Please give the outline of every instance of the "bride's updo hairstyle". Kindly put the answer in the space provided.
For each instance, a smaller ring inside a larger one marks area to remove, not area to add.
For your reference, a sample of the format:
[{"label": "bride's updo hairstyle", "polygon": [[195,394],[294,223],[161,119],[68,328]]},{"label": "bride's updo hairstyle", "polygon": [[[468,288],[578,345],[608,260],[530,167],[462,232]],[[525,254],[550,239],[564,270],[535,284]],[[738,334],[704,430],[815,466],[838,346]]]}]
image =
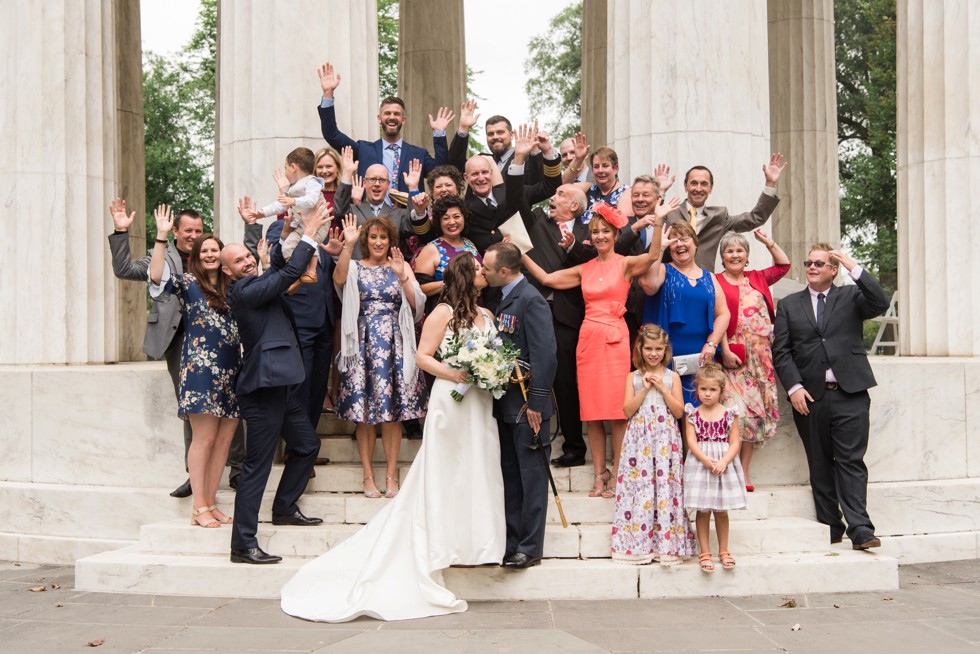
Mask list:
[{"label": "bride's updo hairstyle", "polygon": [[445,303],[452,307],[453,313],[448,326],[450,331],[457,332],[472,327],[478,313],[477,300],[479,296],[479,291],[475,286],[476,261],[473,255],[467,251],[453,258],[448,264],[443,274],[444,287],[439,299],[439,303]]}]

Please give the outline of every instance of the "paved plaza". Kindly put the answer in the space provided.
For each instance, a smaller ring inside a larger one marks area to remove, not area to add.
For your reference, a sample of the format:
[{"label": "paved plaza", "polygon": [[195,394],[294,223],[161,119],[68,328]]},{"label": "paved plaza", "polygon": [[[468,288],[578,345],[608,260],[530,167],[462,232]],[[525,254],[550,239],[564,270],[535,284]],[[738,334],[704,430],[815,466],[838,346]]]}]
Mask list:
[{"label": "paved plaza", "polygon": [[386,623],[364,618],[338,625],[303,622],[280,613],[278,601],[75,592],[73,568],[0,562],[0,652],[36,654],[91,651],[100,653],[297,652],[427,652],[534,652],[592,653],[607,652],[778,652],[807,653],[885,652],[891,654],[926,651],[948,654],[980,651],[980,560],[902,566],[900,590],[884,592],[664,600],[491,602],[471,603],[468,613],[410,621]]}]

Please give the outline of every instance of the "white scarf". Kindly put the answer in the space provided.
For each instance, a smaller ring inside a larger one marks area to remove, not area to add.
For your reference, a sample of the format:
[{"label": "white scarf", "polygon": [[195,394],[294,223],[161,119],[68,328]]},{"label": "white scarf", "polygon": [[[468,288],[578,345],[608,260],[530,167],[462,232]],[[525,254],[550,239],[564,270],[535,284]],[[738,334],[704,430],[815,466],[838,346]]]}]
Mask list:
[{"label": "white scarf", "polygon": [[[357,323],[360,311],[360,303],[358,283],[358,262],[351,261],[343,291],[342,302],[340,369],[344,372],[349,372],[359,359],[359,349]],[[403,345],[403,372],[406,383],[411,383],[416,373],[416,347],[414,323],[420,321],[423,315],[425,298],[417,281],[413,280],[412,285],[415,301],[415,310],[413,311],[403,288],[401,305],[399,310],[398,323]]]}]

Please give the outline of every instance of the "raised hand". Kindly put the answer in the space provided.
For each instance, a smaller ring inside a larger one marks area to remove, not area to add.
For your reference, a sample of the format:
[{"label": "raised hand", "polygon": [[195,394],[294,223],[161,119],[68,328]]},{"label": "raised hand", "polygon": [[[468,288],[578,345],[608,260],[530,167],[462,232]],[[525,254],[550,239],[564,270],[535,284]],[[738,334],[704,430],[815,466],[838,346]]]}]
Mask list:
[{"label": "raised hand", "polygon": [[303,221],[304,235],[314,238],[318,231],[332,219],[332,207],[321,199],[310,213],[300,212]]},{"label": "raised hand", "polygon": [[575,238],[573,233],[569,230],[564,232],[563,230],[559,245],[562,249],[567,250],[575,242]]},{"label": "raised hand", "polygon": [[126,211],[127,209],[125,200],[119,198],[115,198],[110,202],[109,209],[110,215],[113,221],[114,231],[128,231],[135,218],[135,211],[127,215]]},{"label": "raised hand", "polygon": [[415,214],[420,217],[426,215],[429,205],[429,198],[426,193],[421,192],[411,197],[411,200]]},{"label": "raised hand", "polygon": [[662,232],[661,249],[664,251],[668,250],[670,246],[678,240],[676,237],[671,237],[673,232],[670,226],[665,222],[662,227]]},{"label": "raised hand", "polygon": [[409,163],[409,171],[403,174],[404,180],[409,191],[418,190],[422,169],[422,163],[417,159],[412,159]]},{"label": "raised hand", "polygon": [[753,234],[756,239],[766,247],[768,248],[775,244],[774,240],[760,228],[753,231]]},{"label": "raised hand", "polygon": [[856,266],[856,262],[846,253],[838,249],[836,249],[829,252],[832,262],[837,261],[849,272]]},{"label": "raised hand", "polygon": [[341,78],[339,74],[335,73],[333,66],[330,62],[326,62],[318,68],[318,75],[320,80],[323,97],[328,98],[333,98],[334,91],[339,85]]},{"label": "raised hand", "polygon": [[340,227],[331,227],[329,230],[327,240],[320,245],[326,252],[332,256],[339,256],[343,248],[342,233]]},{"label": "raised hand", "polygon": [[157,239],[166,240],[173,226],[174,218],[169,205],[159,205],[154,211],[154,215],[157,232]]},{"label": "raised hand", "polygon": [[284,194],[291,184],[286,177],[283,168],[278,168],[273,171],[273,178],[281,194]]},{"label": "raised hand", "polygon": [[771,157],[768,165],[763,164],[762,168],[765,178],[767,186],[776,186],[784,168],[788,165],[788,161],[784,162],[782,153],[773,153]]},{"label": "raised hand", "polygon": [[682,203],[681,199],[678,197],[674,197],[666,201],[657,204],[654,209],[654,215],[657,221],[663,221],[670,212],[680,207]]},{"label": "raised hand", "polygon": [[355,173],[352,178],[351,201],[352,204],[359,204],[362,200],[364,196],[365,190],[363,179],[361,176]]},{"label": "raised hand", "polygon": [[400,248],[394,245],[390,250],[390,255],[388,258],[388,262],[391,269],[398,279],[400,283],[404,283],[406,275],[405,270],[405,263],[404,256]]},{"label": "raised hand", "polygon": [[656,166],[654,170],[654,177],[658,180],[661,196],[665,195],[667,191],[673,184],[676,178],[676,175],[671,175],[669,166],[662,163]]},{"label": "raised hand", "polygon": [[280,194],[277,199],[278,202],[285,207],[292,207],[296,205],[296,200],[284,194]]},{"label": "raised hand", "polygon": [[468,133],[478,120],[480,115],[476,113],[478,106],[476,100],[470,99],[465,101],[461,105],[461,110],[459,122],[459,131]]},{"label": "raised hand", "polygon": [[245,223],[250,225],[255,223],[258,218],[262,217],[255,204],[250,197],[246,195],[239,199],[238,204],[238,212],[240,216]]},{"label": "raised hand", "polygon": [[587,142],[586,137],[583,133],[578,132],[573,136],[574,146],[574,158],[578,161],[585,161],[588,156],[591,149]]},{"label": "raised hand", "polygon": [[350,146],[345,146],[341,152],[341,167],[339,177],[341,182],[350,183],[358,169],[358,162],[354,160],[353,148]]},{"label": "raised hand", "polygon": [[[536,145],[543,155],[549,155],[553,150],[553,145],[550,138],[550,134],[544,131],[538,131],[536,135]],[[537,127],[537,121],[534,126]]]},{"label": "raised hand", "polygon": [[263,269],[267,269],[271,266],[270,261],[268,241],[264,238],[261,238],[258,243],[256,249],[259,256],[260,263],[262,264]]},{"label": "raised hand", "polygon": [[342,219],[344,246],[350,244],[352,248],[357,241],[362,228],[357,223],[357,218],[351,213]]},{"label": "raised hand", "polygon": [[515,148],[515,163],[523,164],[530,152],[536,137],[536,132],[533,127],[527,124],[523,124],[518,126],[515,132],[514,146]]},{"label": "raised hand", "polygon": [[447,107],[439,107],[435,120],[431,114],[428,115],[430,127],[434,131],[445,131],[448,126],[455,118],[455,114]]}]

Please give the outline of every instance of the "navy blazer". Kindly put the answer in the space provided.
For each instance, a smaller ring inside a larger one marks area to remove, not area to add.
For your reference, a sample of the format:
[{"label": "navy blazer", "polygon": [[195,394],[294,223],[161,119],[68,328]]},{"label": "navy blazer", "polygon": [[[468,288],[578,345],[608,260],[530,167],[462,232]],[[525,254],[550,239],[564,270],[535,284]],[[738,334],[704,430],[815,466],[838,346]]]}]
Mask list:
[{"label": "navy blazer", "polygon": [[294,329],[282,299],[282,294],[302,275],[316,249],[304,241],[299,243],[285,268],[272,267],[260,276],[252,275],[230,283],[227,293],[227,301],[237,323],[243,349],[242,367],[237,381],[236,392],[241,395],[253,392],[258,389],[292,385],[302,382],[305,378],[303,362]]},{"label": "navy blazer", "polygon": [[[551,393],[557,366],[555,337],[551,312],[544,296],[524,277],[499,304],[497,315],[497,328],[501,338],[511,342],[520,349],[520,359],[529,363],[532,375],[527,402],[528,408],[541,412],[544,419],[552,416],[554,411]],[[494,401],[493,413],[496,418],[510,422],[516,422],[526,402],[518,384],[511,383],[503,397]],[[504,331],[505,327],[511,328],[511,332]]]},{"label": "navy blazer", "polygon": [[[358,163],[358,172],[361,177],[365,176],[368,166],[376,164],[384,164],[383,149],[386,144],[380,139],[373,142],[361,140],[355,141],[337,128],[335,106],[326,107],[318,106],[322,135],[329,145],[339,152],[345,147],[353,147],[354,158]],[[410,160],[418,159],[422,164],[420,185],[424,183],[429,173],[437,166],[446,164],[448,160],[448,144],[445,136],[433,136],[435,158],[431,156],[426,149],[403,141],[397,180],[397,189],[403,192],[408,192],[403,175],[409,171]]]},{"label": "navy blazer", "polygon": [[[318,282],[311,284],[303,284],[291,295],[287,294],[283,297],[292,313],[295,325],[299,329],[310,331],[318,331],[326,327],[332,331],[334,323],[334,311],[332,275],[334,264],[332,257],[319,248],[316,254],[318,258],[317,272]],[[271,244],[279,241],[284,221],[277,220],[270,224],[266,233],[266,238]],[[284,268],[286,263],[281,254],[281,248],[270,248],[270,257],[273,267]]]},{"label": "navy blazer", "polygon": [[875,386],[876,382],[863,345],[863,321],[880,315],[888,308],[889,300],[875,278],[864,269],[854,285],[834,286],[826,298],[824,327],[820,329],[817,324],[808,287],[779,301],[774,324],[774,339],[772,347],[775,370],[785,390],[789,390],[796,384],[801,383],[815,401],[821,399],[825,392],[825,372],[829,365],[842,389],[849,393],[856,393]]}]

